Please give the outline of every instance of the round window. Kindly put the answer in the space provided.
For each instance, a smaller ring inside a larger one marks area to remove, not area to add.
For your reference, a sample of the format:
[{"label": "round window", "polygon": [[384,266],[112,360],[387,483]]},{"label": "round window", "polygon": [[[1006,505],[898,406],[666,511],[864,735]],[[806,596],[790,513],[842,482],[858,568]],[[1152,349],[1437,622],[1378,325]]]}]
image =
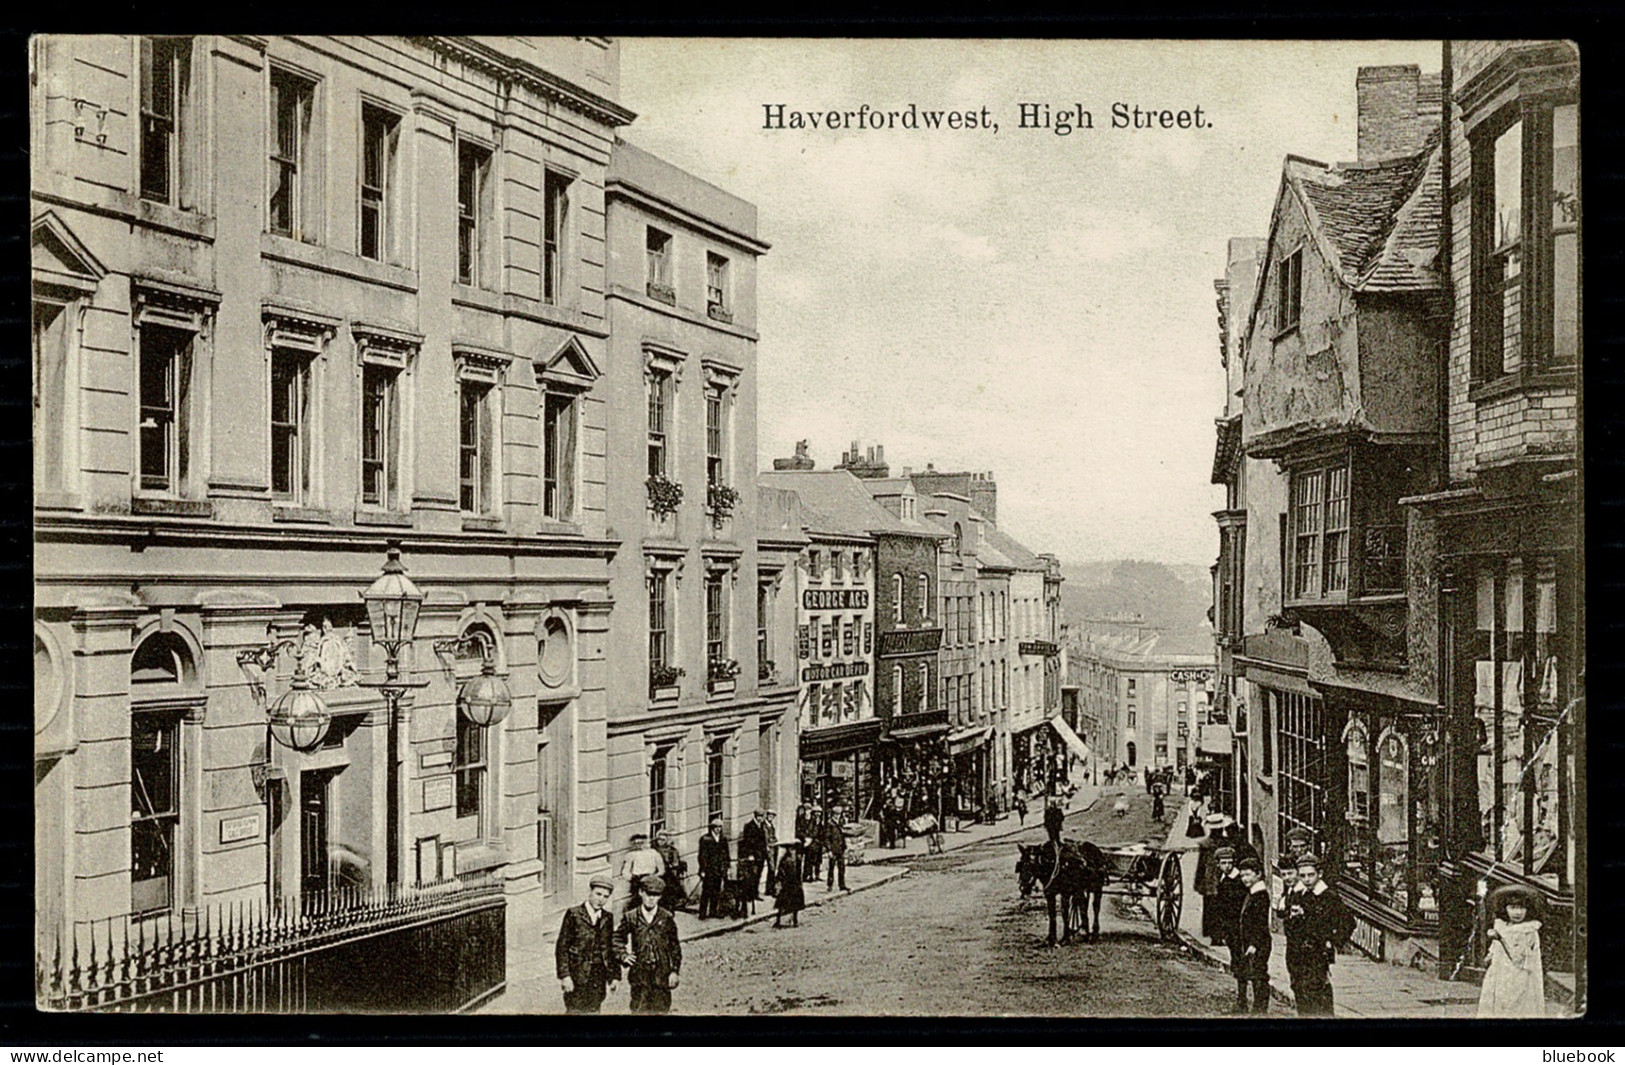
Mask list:
[{"label": "round window", "polygon": [[540,678],[547,687],[556,688],[565,686],[570,680],[574,654],[569,630],[564,621],[558,618],[550,618],[545,622],[538,657]]},{"label": "round window", "polygon": [[63,678],[55,657],[36,633],[34,643],[34,676],[35,726],[37,731],[43,730],[55,717],[61,705],[61,690]]}]

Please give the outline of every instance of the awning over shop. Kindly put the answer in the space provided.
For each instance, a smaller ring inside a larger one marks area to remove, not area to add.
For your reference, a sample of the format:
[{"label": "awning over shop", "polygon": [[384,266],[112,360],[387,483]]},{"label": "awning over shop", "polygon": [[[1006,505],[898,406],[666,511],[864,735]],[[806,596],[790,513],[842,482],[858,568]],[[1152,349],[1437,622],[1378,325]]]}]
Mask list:
[{"label": "awning over shop", "polygon": [[951,754],[958,755],[973,749],[985,743],[991,735],[992,731],[991,726],[980,726],[971,728],[958,730],[948,735],[948,742]]},{"label": "awning over shop", "polygon": [[888,738],[895,741],[910,741],[940,735],[948,731],[949,727],[946,723],[898,729],[892,730],[889,734]]},{"label": "awning over shop", "polygon": [[883,723],[878,718],[858,722],[804,731],[799,738],[799,755],[802,760],[839,756],[872,747],[878,742]]},{"label": "awning over shop", "polygon": [[1071,751],[1082,761],[1088,761],[1091,753],[1087,745],[1067,723],[1063,718],[1058,716],[1049,719],[1049,723]]}]

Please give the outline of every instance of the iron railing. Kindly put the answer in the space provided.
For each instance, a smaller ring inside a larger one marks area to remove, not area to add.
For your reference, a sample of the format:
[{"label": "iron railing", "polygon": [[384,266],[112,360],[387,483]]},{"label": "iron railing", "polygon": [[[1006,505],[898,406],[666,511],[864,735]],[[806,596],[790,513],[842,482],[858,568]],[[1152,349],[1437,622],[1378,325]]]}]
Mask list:
[{"label": "iron railing", "polygon": [[506,903],[500,876],[486,874],[438,884],[370,890],[346,888],[265,903],[258,900],[209,906],[159,917],[124,917],[76,923],[47,938],[36,953],[36,998],[41,1010],[71,1011],[249,1013],[349,1012],[438,1013],[465,1011],[503,991],[506,980]]}]

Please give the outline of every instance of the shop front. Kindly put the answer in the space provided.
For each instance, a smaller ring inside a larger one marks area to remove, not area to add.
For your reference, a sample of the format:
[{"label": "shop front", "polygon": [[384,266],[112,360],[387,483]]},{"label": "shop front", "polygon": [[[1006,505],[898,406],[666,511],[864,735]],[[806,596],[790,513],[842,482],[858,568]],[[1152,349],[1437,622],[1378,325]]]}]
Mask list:
[{"label": "shop front", "polygon": [[1013,734],[1012,739],[1012,771],[1016,789],[1030,797],[1050,795],[1063,786],[1067,778],[1067,756],[1047,723]]},{"label": "shop front", "polygon": [[940,825],[953,808],[954,780],[945,739],[950,729],[946,710],[893,716],[879,746],[882,795],[885,800],[901,807],[905,820],[928,815],[935,817]]},{"label": "shop front", "polygon": [[1331,842],[1337,859],[1339,891],[1357,919],[1354,943],[1371,956],[1386,960],[1405,938],[1437,939],[1439,912],[1436,878],[1443,842],[1442,749],[1436,711],[1425,704],[1324,684],[1330,723],[1340,725],[1329,760],[1337,777],[1328,790],[1336,805],[1327,818],[1337,837]]},{"label": "shop front", "polygon": [[800,741],[801,785],[801,803],[815,805],[826,811],[839,804],[852,819],[877,817],[879,791],[877,749],[882,722],[871,719],[850,724],[811,730],[803,734]]},{"label": "shop front", "polygon": [[950,811],[962,820],[978,820],[993,817],[992,790],[994,751],[991,741],[993,731],[990,725],[957,730],[948,734],[947,743],[953,774],[953,805]]},{"label": "shop front", "polygon": [[1455,853],[1445,872],[1441,967],[1457,963],[1472,976],[1480,973],[1486,951],[1484,899],[1499,886],[1518,885],[1538,893],[1543,903],[1542,949],[1546,971],[1572,975],[1584,948],[1583,900],[1585,850],[1583,778],[1584,704],[1579,588],[1572,551],[1530,549],[1486,552],[1453,559],[1451,623],[1451,771],[1461,783],[1452,789]]}]

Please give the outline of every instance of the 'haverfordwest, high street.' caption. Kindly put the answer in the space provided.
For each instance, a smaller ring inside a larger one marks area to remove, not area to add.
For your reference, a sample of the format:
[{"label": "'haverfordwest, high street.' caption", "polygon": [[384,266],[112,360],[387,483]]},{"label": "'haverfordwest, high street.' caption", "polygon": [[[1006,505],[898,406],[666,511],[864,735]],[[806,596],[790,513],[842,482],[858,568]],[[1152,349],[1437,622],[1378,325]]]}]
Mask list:
[{"label": "'haverfordwest, high street.' caption", "polygon": [[[1002,127],[992,107],[962,109],[923,108],[914,102],[900,108],[886,109],[864,104],[856,108],[796,109],[784,103],[763,103],[763,130],[841,131],[971,131],[997,134]],[[1044,130],[1060,136],[1099,129],[1124,130],[1202,130],[1214,128],[1211,118],[1201,105],[1185,108],[1165,108],[1115,101],[1102,111],[1097,122],[1096,112],[1078,103],[1059,105],[1030,102],[1016,103],[1016,121],[1012,128],[1019,130]]]}]

